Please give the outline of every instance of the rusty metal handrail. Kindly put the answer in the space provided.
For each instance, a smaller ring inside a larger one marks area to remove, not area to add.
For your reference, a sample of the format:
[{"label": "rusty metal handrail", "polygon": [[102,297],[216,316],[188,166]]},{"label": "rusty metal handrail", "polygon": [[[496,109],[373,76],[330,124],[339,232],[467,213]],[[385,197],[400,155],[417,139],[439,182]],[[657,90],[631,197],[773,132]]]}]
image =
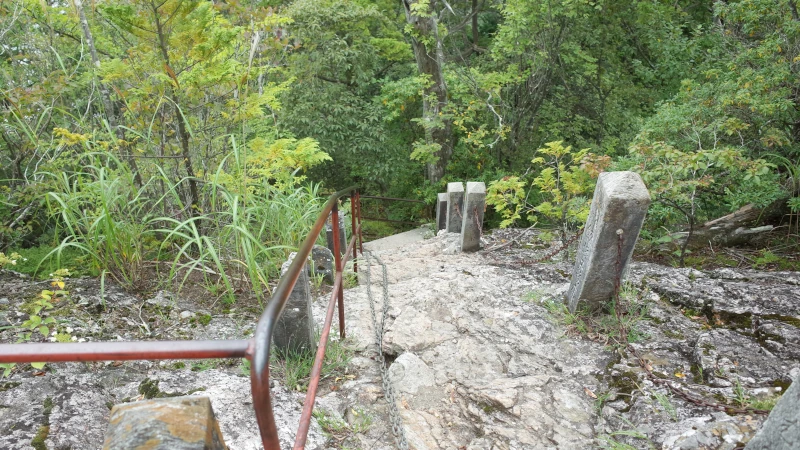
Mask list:
[{"label": "rusty metal handrail", "polygon": [[[296,256],[277,286],[257,325],[253,338],[249,340],[170,341],[91,342],[81,343],[44,343],[0,344],[0,363],[131,360],[192,359],[243,357],[251,361],[251,387],[254,407],[263,445],[266,450],[281,450],[272,408],[269,387],[269,361],[272,333],[317,239],[330,215],[332,220],[334,255],[336,270],[335,282],[313,368],[294,449],[304,448],[331,323],[334,308],[338,298],[340,338],[344,338],[343,270],[348,259],[355,250],[356,241],[363,254],[363,238],[361,234],[361,213],[359,193],[354,186],[331,195],[299,249]],[[352,238],[343,258],[340,252],[338,218],[338,201],[351,192]]]},{"label": "rusty metal handrail", "polygon": [[[257,326],[253,339],[255,347],[251,356],[251,387],[256,415],[265,449],[276,449],[280,448],[269,392],[269,356],[273,329],[302,270],[309,255],[330,213],[333,235],[333,250],[336,267],[336,278],[331,299],[339,297],[340,336],[344,337],[343,297],[342,274],[343,266],[340,253],[338,217],[338,199],[357,188],[351,187],[334,194],[330,197],[305,240],[298,250],[297,254],[286,272],[279,282]],[[317,353],[322,349],[323,355],[331,322],[326,319],[326,327],[324,327]],[[360,233],[360,224],[357,230],[353,231],[353,241]],[[298,439],[303,428],[303,417],[301,417]],[[314,373],[312,368],[312,378],[309,384],[309,391],[314,380]],[[351,208],[355,210],[356,201],[351,201]],[[327,316],[333,314],[330,305]],[[305,435],[301,440],[305,443]],[[319,372],[316,377],[318,382]],[[311,406],[313,409],[313,397]]]}]

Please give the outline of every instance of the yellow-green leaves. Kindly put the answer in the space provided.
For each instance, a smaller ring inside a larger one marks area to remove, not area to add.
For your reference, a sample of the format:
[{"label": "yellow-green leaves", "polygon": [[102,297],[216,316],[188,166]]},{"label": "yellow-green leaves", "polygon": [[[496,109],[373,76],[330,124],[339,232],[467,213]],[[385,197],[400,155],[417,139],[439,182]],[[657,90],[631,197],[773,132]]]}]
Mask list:
[{"label": "yellow-green leaves", "polygon": [[524,201],[525,195],[525,183],[521,181],[519,177],[515,176],[509,176],[499,180],[492,181],[489,185],[487,192],[486,203],[493,206],[503,219],[500,224],[500,228],[505,228],[511,225],[516,221],[520,219],[525,205]]},{"label": "yellow-green leaves", "polygon": [[[530,182],[534,192],[525,192],[526,183],[516,176],[510,176],[490,183],[487,193],[487,204],[493,205],[502,218],[501,227],[507,227],[523,217],[532,222],[549,221],[562,226],[581,225],[588,217],[590,198],[597,175],[608,166],[611,158],[594,156],[586,148],[574,153],[571,146],[564,146],[562,141],[547,142],[544,147],[537,150],[537,156],[532,159],[532,169],[539,170],[538,175]],[[529,198],[540,198],[539,204],[531,204]]]}]

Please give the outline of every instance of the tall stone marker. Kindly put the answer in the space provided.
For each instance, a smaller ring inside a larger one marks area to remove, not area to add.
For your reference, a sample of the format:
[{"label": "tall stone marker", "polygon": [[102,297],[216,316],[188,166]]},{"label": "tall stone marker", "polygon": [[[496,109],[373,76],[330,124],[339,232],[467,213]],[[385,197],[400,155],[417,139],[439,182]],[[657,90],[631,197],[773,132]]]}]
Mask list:
[{"label": "tall stone marker", "polygon": [[447,232],[460,233],[462,224],[462,212],[464,193],[464,188],[463,183],[457,182],[452,182],[447,184],[447,194],[448,202],[446,218],[446,228]]},{"label": "tall stone marker", "polygon": [[159,450],[223,450],[227,449],[208,397],[173,397],[134,402],[114,406],[110,414],[110,422],[106,432],[103,446],[104,450],[148,449]]},{"label": "tall stone marker", "polygon": [[[316,343],[314,339],[314,324],[311,305],[310,283],[308,266],[308,262],[302,270],[294,287],[290,294],[283,312],[275,327],[273,338],[275,346],[282,351],[295,353],[308,351],[313,353],[316,349]],[[296,252],[293,252],[282,266],[281,277],[287,272],[291,263],[296,256]]]},{"label": "tall stone marker", "polygon": [[744,450],[787,450],[796,449],[800,443],[800,409],[798,405],[800,401],[800,379],[795,378],[787,391],[783,394],[754,438],[750,440]]},{"label": "tall stone marker", "polygon": [[437,193],[436,216],[436,232],[446,228],[447,224],[446,221],[447,217],[448,199],[448,193]]},{"label": "tall stone marker", "polygon": [[581,239],[569,289],[567,295],[567,303],[570,311],[574,313],[579,301],[586,301],[593,310],[612,298],[614,294],[616,283],[621,283],[640,231],[650,202],[650,195],[640,176],[633,172],[602,172],[598,179],[587,222]]},{"label": "tall stone marker", "polygon": [[[339,237],[340,255],[344,255],[347,249],[346,232],[344,214],[340,210],[338,215],[339,223]],[[334,251],[333,230],[332,223],[332,213],[326,223],[326,244],[329,250],[333,253]]]},{"label": "tall stone marker", "polygon": [[482,232],[485,205],[486,191],[484,182],[467,182],[467,186],[462,213],[463,218],[462,222],[460,242],[462,252],[473,252],[480,249],[480,239]]}]

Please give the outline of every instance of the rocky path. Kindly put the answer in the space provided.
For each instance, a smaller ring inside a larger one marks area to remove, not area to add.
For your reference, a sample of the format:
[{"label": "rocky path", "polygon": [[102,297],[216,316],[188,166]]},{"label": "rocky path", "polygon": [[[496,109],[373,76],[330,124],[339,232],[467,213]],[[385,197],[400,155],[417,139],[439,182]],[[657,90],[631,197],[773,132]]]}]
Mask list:
[{"label": "rocky path", "polygon": [[[457,236],[438,237],[401,248],[374,251],[387,265],[390,305],[386,319],[385,352],[391,363],[389,370],[406,437],[412,449],[491,449],[588,448],[593,445],[596,401],[585,392],[598,389],[600,376],[610,356],[599,343],[565,338],[563,329],[549,321],[544,308],[524,298],[532,291],[541,290],[556,292],[565,288],[563,277],[554,271],[546,276],[488,265],[481,254],[448,254]],[[378,427],[361,441],[363,448],[378,448],[372,439],[382,434],[382,448],[393,448],[385,403],[378,373],[372,368],[367,375],[346,383],[341,392],[331,394],[338,398],[349,396],[349,402],[368,406],[370,413],[382,418]],[[347,330],[363,354],[354,363],[363,367],[376,367],[373,329],[366,286],[365,268],[361,265],[360,272],[361,287],[346,291]],[[372,293],[379,312],[382,293],[380,267],[372,263]]]},{"label": "rocky path", "polygon": [[[769,407],[800,372],[800,273],[767,273],[744,269],[694,270],[633,263],[625,293],[636,303],[640,316],[633,318],[628,346],[610,346],[610,337],[587,325],[584,330],[545,307],[548,301],[559,301],[568,287],[572,262],[551,262],[522,266],[513,262],[548,252],[511,246],[501,252],[455,253],[456,236],[446,234],[399,248],[373,251],[387,264],[389,301],[384,348],[405,436],[413,449],[575,449],[592,448],[739,449],[757,432],[766,417],[757,413],[736,414],[733,409]],[[376,418],[371,429],[357,436],[360,448],[394,448],[388,412],[381,386],[363,264],[358,288],[346,291],[348,331],[360,353],[352,362],[361,374],[321,400],[321,405],[336,405],[344,414],[352,404]],[[378,266],[372,265],[372,301],[380,303],[382,288]],[[693,402],[671,390],[667,383],[701,401]],[[488,238],[498,245],[503,235]]]}]

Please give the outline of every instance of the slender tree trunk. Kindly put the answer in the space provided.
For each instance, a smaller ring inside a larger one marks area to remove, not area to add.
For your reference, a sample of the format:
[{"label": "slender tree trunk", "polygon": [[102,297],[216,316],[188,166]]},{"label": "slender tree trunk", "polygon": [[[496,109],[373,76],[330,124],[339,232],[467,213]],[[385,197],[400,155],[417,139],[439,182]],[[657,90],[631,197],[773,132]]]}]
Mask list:
[{"label": "slender tree trunk", "polygon": [[426,138],[429,144],[439,144],[439,149],[434,153],[437,161],[427,164],[427,177],[430,182],[436,183],[444,176],[445,170],[453,151],[453,143],[452,120],[443,115],[447,105],[447,88],[443,74],[444,57],[442,43],[438,33],[438,25],[435,13],[436,5],[436,0],[431,0],[427,12],[412,11],[412,5],[418,4],[419,0],[403,0],[406,17],[413,30],[411,41],[419,72],[430,77],[431,84],[424,89],[423,110],[423,118],[425,122]]},{"label": "slender tree trunk", "polygon": [[[143,184],[141,176],[138,170],[136,161],[126,143],[124,131],[119,124],[110,95],[108,88],[105,84],[98,79],[97,83],[100,91],[104,110],[110,127],[117,137],[120,148],[120,151],[127,162],[134,176],[134,181],[137,187],[141,187]],[[83,7],[81,0],[73,0],[76,9],[78,13],[81,26],[86,43],[89,49],[93,64],[97,70],[100,65],[98,54],[94,42],[93,37]]]},{"label": "slender tree trunk", "polygon": [[478,49],[479,30],[478,27],[478,0],[472,0],[472,18],[471,16],[472,40],[473,48],[474,50]]},{"label": "slender tree trunk", "polygon": [[[171,87],[168,90],[169,96],[173,103],[175,110],[176,118],[178,129],[178,138],[182,153],[184,166],[187,175],[191,205],[191,216],[197,216],[200,211],[200,200],[196,177],[193,168],[192,160],[189,147],[189,136],[186,124],[186,118],[180,108],[177,94],[175,89]],[[155,3],[151,3],[158,40],[159,46],[167,72],[177,85],[178,81],[171,66],[164,29],[159,16],[158,7]]]}]

